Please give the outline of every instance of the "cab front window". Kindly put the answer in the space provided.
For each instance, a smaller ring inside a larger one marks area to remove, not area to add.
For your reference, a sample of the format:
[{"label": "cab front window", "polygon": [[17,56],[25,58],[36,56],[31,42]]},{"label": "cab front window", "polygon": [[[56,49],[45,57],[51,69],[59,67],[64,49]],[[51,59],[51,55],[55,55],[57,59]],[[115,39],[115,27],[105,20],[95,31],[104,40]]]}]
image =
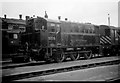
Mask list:
[{"label": "cab front window", "polygon": [[18,35],[17,34],[13,34],[13,38],[16,39],[18,38]]},{"label": "cab front window", "polygon": [[10,39],[17,39],[18,37],[18,35],[16,34],[10,33],[9,36]]}]

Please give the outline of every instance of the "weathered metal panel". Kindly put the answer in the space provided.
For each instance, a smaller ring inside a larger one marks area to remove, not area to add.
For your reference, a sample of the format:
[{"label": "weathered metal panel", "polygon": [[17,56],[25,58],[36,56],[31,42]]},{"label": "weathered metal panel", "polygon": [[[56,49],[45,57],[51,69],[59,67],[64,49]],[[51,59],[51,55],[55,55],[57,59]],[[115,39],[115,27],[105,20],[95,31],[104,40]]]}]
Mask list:
[{"label": "weathered metal panel", "polygon": [[94,25],[90,24],[75,23],[70,22],[66,22],[62,21],[61,26],[61,33],[62,45],[65,46],[74,46],[89,45],[97,45],[99,43],[98,38],[99,37],[98,35],[97,33],[96,35],[97,31],[95,31],[95,29]]},{"label": "weathered metal panel", "polygon": [[48,46],[53,46],[51,47],[56,46],[61,46],[61,30],[60,23],[59,22],[55,22],[51,21],[53,22],[49,21],[47,23],[48,37]]},{"label": "weathered metal panel", "polygon": [[40,31],[40,36],[41,46],[43,46],[43,47],[48,45],[48,37],[46,29],[45,31],[40,30],[42,31]]},{"label": "weathered metal panel", "polygon": [[34,24],[35,22],[34,27],[35,25],[35,30],[41,30],[39,29],[46,30],[47,30],[47,21],[41,17],[36,17],[38,18],[34,19]]}]

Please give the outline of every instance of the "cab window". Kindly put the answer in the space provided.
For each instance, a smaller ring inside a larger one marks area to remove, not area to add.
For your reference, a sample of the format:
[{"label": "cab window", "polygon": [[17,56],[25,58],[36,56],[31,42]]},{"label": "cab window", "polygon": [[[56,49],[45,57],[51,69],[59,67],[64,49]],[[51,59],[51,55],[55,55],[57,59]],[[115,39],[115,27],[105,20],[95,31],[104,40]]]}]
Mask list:
[{"label": "cab window", "polygon": [[13,39],[17,39],[18,37],[18,35],[16,34],[10,33],[9,36],[9,38]]},{"label": "cab window", "polygon": [[55,32],[55,24],[54,23],[50,23],[49,26],[48,30],[50,31],[48,32]]},{"label": "cab window", "polygon": [[18,35],[17,34],[13,34],[13,38],[16,39],[18,38]]},{"label": "cab window", "polygon": [[110,36],[110,29],[105,29],[105,34],[106,36]]},{"label": "cab window", "polygon": [[57,30],[56,28],[57,33],[60,32],[60,26],[61,25],[57,24]]}]

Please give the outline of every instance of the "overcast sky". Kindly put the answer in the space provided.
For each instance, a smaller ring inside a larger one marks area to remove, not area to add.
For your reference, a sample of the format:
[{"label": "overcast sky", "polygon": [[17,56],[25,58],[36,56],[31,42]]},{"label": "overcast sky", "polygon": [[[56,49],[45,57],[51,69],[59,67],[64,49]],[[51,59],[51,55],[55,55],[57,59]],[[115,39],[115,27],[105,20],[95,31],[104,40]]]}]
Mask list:
[{"label": "overcast sky", "polygon": [[26,15],[33,16],[33,15],[38,16],[44,17],[45,11],[47,11],[48,17],[48,18],[53,19],[57,19],[59,15],[60,17],[61,15],[61,20],[63,20],[67,17],[69,21],[73,21],[83,23],[88,22],[93,24],[100,25],[105,24],[103,25],[108,25],[108,13],[110,14],[111,22],[110,26],[111,25],[114,26],[118,26],[118,1],[120,1],[120,0],[31,0],[33,1],[27,0],[3,0],[1,1],[0,2],[0,8],[2,8],[0,12],[0,17],[3,17],[5,13],[6,14],[8,18],[19,18],[19,14],[22,14],[23,16],[23,18],[24,20]]}]

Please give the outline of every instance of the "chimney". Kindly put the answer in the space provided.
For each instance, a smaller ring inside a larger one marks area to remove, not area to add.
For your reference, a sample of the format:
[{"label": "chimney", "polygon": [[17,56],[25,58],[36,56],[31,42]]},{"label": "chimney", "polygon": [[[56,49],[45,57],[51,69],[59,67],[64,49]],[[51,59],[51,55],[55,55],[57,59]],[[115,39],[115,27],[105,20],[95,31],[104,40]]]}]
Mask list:
[{"label": "chimney", "polygon": [[61,16],[58,16],[59,21],[61,18]]},{"label": "chimney", "polygon": [[19,17],[19,19],[22,19],[22,14],[20,14]]},{"label": "chimney", "polygon": [[4,16],[5,20],[6,18],[6,13]]},{"label": "chimney", "polygon": [[45,16],[43,17],[48,18],[48,16],[45,10]]},{"label": "chimney", "polygon": [[108,13],[108,26],[110,26],[110,17]]},{"label": "chimney", "polygon": [[69,19],[65,18],[65,22],[66,21]]}]

